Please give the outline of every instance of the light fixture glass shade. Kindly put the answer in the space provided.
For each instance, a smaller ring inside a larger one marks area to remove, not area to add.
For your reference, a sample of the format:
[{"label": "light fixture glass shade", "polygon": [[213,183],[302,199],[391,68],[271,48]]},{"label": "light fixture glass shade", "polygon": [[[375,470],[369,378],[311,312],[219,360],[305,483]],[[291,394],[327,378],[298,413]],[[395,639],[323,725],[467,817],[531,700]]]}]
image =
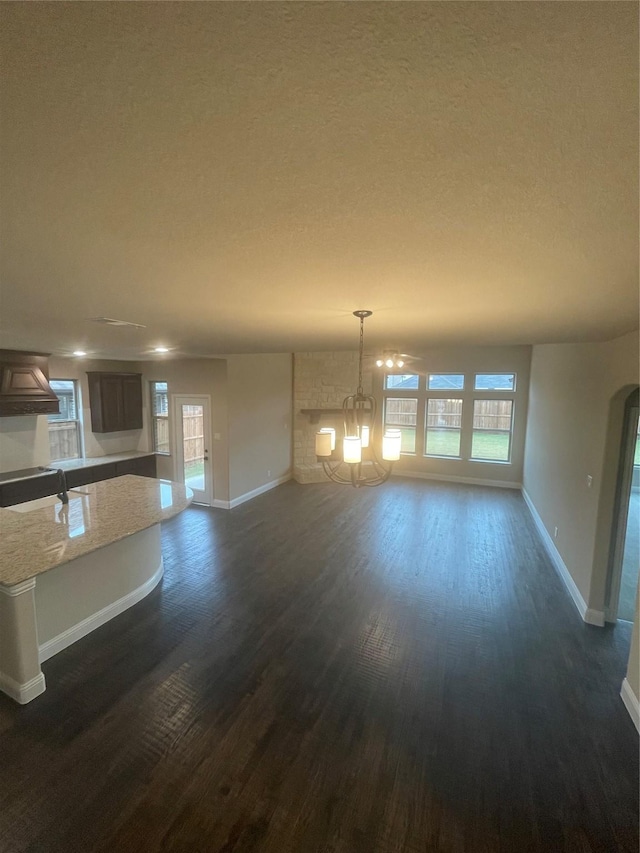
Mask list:
[{"label": "light fixture glass shade", "polygon": [[383,437],[382,444],[382,456],[384,461],[398,461],[400,457],[401,443],[401,434],[400,430],[387,430]]},{"label": "light fixture glass shade", "polygon": [[370,429],[368,425],[364,425],[360,427],[360,431],[361,445],[363,449],[369,447],[370,433]]},{"label": "light fixture glass shade", "polygon": [[394,363],[393,359],[389,358],[387,360],[386,358],[385,365],[390,369],[394,367]]},{"label": "light fixture glass shade", "polygon": [[404,361],[402,359],[398,359],[396,362],[396,366],[401,369],[404,365]]},{"label": "light fixture glass shade", "polygon": [[331,438],[331,451],[335,450],[336,442],[336,432],[334,428],[330,427],[321,428],[319,432],[323,434],[330,434]]},{"label": "light fixture glass shade", "polygon": [[375,361],[377,367],[381,367],[385,364],[384,363],[383,359],[377,359],[376,362]]},{"label": "light fixture glass shade", "polygon": [[343,440],[343,456],[344,462],[352,464],[361,462],[362,456],[361,450],[362,446],[360,437],[356,436],[345,436]]},{"label": "light fixture glass shade", "polygon": [[328,432],[321,431],[316,433],[315,442],[315,448],[316,456],[325,457],[331,456],[331,434]]}]

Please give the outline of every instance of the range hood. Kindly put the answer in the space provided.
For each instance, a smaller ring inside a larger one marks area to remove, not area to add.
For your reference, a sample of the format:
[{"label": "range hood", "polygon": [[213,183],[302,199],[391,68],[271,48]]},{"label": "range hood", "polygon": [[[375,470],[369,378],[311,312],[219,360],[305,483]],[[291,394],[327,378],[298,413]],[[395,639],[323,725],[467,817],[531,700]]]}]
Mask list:
[{"label": "range hood", "polygon": [[49,384],[48,354],[7,350],[0,350],[0,417],[27,415],[54,414],[59,412],[59,400]]}]

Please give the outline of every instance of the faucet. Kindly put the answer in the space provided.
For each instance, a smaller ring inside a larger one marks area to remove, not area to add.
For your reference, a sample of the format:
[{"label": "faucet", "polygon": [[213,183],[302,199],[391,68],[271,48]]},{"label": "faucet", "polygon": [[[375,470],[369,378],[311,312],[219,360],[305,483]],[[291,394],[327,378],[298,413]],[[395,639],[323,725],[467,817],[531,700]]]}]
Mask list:
[{"label": "faucet", "polygon": [[57,496],[63,504],[68,504],[69,500],[67,489],[67,484],[65,471],[62,469],[57,469],[59,493],[58,491]]}]

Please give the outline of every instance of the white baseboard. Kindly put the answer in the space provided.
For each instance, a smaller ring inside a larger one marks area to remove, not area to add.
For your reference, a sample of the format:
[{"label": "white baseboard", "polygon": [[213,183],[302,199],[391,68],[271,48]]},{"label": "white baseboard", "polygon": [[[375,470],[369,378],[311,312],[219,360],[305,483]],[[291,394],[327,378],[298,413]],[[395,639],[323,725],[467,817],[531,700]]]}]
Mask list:
[{"label": "white baseboard", "polygon": [[544,546],[557,572],[572,598],[583,620],[588,623],[602,628],[605,623],[605,616],[603,611],[599,611],[588,607],[585,601],[547,530],[532,501],[526,490],[522,487],[522,494],[531,514]]},{"label": "white baseboard", "polygon": [[640,706],[638,698],[635,695],[626,677],[625,677],[622,684],[620,695],[625,706],[637,730],[640,732]]},{"label": "white baseboard", "polygon": [[56,654],[126,610],[144,598],[157,586],[164,573],[163,559],[155,572],[144,584],[115,601],[49,640],[39,647],[39,659],[41,663]]},{"label": "white baseboard", "polygon": [[521,483],[483,478],[477,478],[422,472],[415,472],[396,469],[392,473],[392,477],[404,477],[439,481],[457,483],[515,489],[519,490],[523,487]]},{"label": "white baseboard", "polygon": [[292,479],[292,474],[290,471],[289,473],[267,483],[251,491],[231,500],[228,504],[228,508],[232,509]]},{"label": "white baseboard", "polygon": [[226,509],[230,509],[230,502],[222,500],[214,499],[211,505],[214,508]]},{"label": "white baseboard", "polygon": [[21,683],[17,682],[9,676],[0,672],[0,690],[16,701],[21,704],[26,704],[45,691],[46,687],[44,674],[42,672],[25,683]]}]

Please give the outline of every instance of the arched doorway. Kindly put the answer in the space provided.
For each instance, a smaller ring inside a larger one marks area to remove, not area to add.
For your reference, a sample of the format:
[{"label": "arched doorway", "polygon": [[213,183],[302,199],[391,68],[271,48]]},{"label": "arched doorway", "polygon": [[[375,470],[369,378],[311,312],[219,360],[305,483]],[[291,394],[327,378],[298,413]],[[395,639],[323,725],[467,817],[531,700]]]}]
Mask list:
[{"label": "arched doorway", "polygon": [[640,457],[639,416],[640,393],[637,389],[630,393],[625,402],[614,507],[605,604],[605,620],[611,624],[620,620],[631,622],[635,619],[635,605],[640,567]]}]

